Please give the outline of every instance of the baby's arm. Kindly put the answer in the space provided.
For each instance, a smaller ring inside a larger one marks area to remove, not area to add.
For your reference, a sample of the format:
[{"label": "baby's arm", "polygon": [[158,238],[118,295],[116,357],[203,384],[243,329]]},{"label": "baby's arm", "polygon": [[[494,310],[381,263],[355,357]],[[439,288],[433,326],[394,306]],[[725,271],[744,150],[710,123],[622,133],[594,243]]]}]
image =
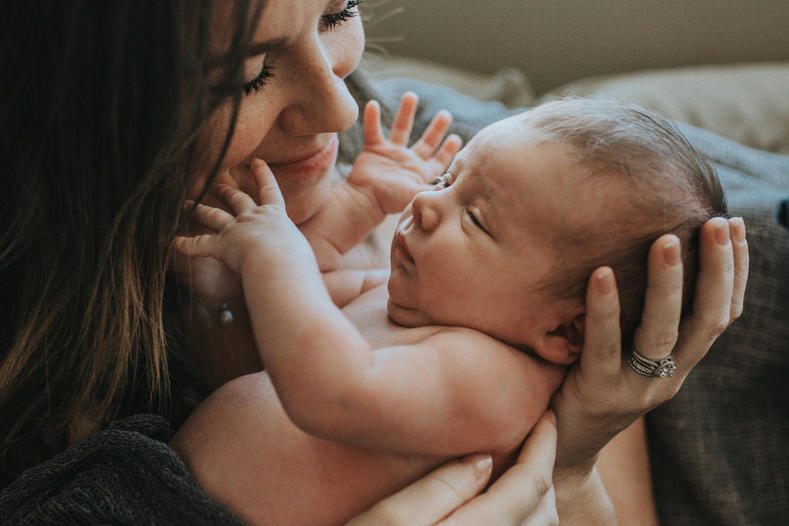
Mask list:
[{"label": "baby's arm", "polygon": [[323,280],[333,302],[338,308],[342,308],[364,293],[376,287],[387,283],[390,271],[384,269],[364,270],[354,270],[346,269],[327,272],[323,273]]},{"label": "baby's arm", "polygon": [[364,119],[365,148],[358,157],[348,178],[334,187],[329,200],[316,216],[299,226],[315,252],[321,271],[325,272],[339,268],[341,256],[364,239],[383,221],[387,214],[402,212],[418,191],[430,189],[430,184],[442,174],[462,144],[459,137],[451,135],[441,142],[452,120],[451,115],[444,111],[438,113],[420,138],[411,148],[407,147],[418,102],[415,94],[409,92],[404,95],[396,116],[388,140],[384,135],[380,120],[380,108],[377,102],[371,100],[365,108]]},{"label": "baby's arm", "polygon": [[176,239],[175,247],[188,255],[216,257],[240,274],[256,340],[262,360],[289,417],[302,429],[314,435],[376,450],[412,454],[436,454],[449,455],[516,446],[544,410],[551,394],[559,385],[564,371],[470,329],[444,329],[438,334],[420,338],[415,343],[373,351],[357,329],[334,304],[324,285],[310,246],[289,219],[271,171],[258,160],[252,167],[259,186],[261,207],[256,205],[250,196],[224,185],[216,193],[237,216],[205,205],[197,205],[194,218],[216,233]]}]

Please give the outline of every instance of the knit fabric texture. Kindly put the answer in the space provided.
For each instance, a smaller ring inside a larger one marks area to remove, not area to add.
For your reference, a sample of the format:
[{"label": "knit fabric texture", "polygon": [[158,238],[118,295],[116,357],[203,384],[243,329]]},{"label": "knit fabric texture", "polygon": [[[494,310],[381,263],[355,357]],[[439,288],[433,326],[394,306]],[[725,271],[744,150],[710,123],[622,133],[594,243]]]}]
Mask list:
[{"label": "knit fabric texture", "polygon": [[28,470],[0,494],[0,523],[4,526],[43,525],[148,525],[243,526],[243,522],[201,490],[177,455],[165,444],[171,432],[165,420],[155,415],[138,415],[118,421],[109,429],[87,437],[53,459]]}]

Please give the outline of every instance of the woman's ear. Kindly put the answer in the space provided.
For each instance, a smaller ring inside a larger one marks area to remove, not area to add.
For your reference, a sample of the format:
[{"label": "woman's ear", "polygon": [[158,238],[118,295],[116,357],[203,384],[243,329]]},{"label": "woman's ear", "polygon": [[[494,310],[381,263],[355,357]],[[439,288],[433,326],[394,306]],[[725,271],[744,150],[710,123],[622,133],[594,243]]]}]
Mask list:
[{"label": "woman's ear", "polygon": [[539,337],[533,348],[538,355],[549,362],[565,365],[571,364],[578,360],[584,343],[585,325],[585,309],[582,305],[579,312],[574,313],[571,317],[554,329],[546,332]]}]

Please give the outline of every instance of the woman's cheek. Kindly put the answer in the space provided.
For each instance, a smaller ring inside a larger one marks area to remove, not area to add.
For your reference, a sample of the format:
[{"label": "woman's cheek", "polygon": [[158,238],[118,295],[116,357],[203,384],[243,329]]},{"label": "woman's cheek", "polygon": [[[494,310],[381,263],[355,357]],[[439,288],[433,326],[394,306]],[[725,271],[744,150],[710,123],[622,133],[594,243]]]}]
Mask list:
[{"label": "woman's cheek", "polygon": [[272,124],[271,120],[265,112],[257,111],[259,103],[255,98],[260,99],[264,98],[253,94],[249,100],[245,100],[241,107],[233,136],[222,165],[229,169],[240,163],[250,163],[267,134]]}]

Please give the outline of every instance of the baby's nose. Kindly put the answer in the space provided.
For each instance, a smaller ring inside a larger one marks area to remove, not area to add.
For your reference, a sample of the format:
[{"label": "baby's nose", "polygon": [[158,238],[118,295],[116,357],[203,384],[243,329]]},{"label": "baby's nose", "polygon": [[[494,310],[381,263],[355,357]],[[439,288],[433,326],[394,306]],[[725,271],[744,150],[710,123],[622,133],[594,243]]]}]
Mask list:
[{"label": "baby's nose", "polygon": [[434,202],[434,192],[426,191],[416,195],[412,202],[412,213],[416,224],[420,226],[422,230],[428,232],[434,230],[438,224],[440,219],[437,207]]}]

